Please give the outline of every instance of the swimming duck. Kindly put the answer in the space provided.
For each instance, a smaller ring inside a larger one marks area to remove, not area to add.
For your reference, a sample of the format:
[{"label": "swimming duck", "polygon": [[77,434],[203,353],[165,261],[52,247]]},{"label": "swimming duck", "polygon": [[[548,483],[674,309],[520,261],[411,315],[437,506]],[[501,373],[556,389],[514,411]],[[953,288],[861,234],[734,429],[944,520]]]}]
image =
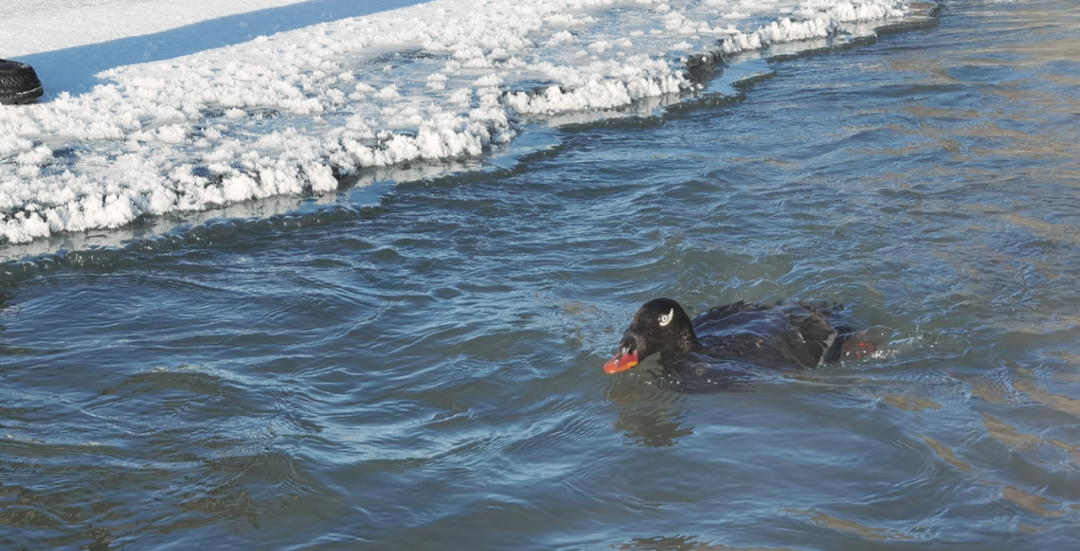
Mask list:
[{"label": "swimming duck", "polygon": [[833,324],[830,319],[842,306],[825,307],[796,304],[777,304],[773,306],[741,302],[713,308],[691,320],[679,303],[668,298],[658,298],[645,303],[636,313],[630,326],[625,332],[618,353],[603,366],[608,374],[629,370],[649,356],[660,352],[660,365],[670,371],[698,377],[751,372],[756,368],[789,369],[810,369],[850,354],[860,357],[874,351],[875,345],[866,339],[863,332],[856,333],[846,326]]}]

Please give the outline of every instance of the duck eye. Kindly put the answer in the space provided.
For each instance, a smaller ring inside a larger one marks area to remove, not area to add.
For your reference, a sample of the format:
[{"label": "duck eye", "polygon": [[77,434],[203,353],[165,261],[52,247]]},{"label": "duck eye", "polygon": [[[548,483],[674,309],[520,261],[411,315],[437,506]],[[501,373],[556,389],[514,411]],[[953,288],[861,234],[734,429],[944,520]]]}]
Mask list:
[{"label": "duck eye", "polygon": [[659,321],[660,326],[662,327],[666,326],[670,323],[673,318],[674,314],[674,308],[669,313],[664,315],[660,316]]}]

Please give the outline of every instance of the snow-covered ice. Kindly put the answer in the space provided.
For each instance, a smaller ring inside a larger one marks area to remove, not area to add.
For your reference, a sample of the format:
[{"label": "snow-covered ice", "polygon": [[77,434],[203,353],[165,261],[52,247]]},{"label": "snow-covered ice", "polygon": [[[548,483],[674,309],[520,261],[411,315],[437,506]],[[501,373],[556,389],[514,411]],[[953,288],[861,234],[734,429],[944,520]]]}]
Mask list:
[{"label": "snow-covered ice", "polygon": [[140,41],[152,51],[139,52],[140,56],[153,56],[165,31],[200,24],[202,29],[186,35],[178,33],[177,38],[216,34],[219,42],[237,41],[263,34],[296,28],[346,15],[363,15],[419,3],[425,0],[368,0],[361,2],[353,0],[164,0],[12,0],[0,4],[0,58],[12,58],[135,37],[145,37]]},{"label": "snow-covered ice", "polygon": [[[231,203],[286,194],[321,194],[336,191],[339,177],[370,167],[478,156],[513,139],[522,121],[538,121],[572,112],[620,108],[642,99],[684,91],[696,86],[685,73],[685,57],[696,52],[734,53],[837,34],[845,23],[902,18],[909,10],[903,0],[441,0],[249,37],[250,28],[232,24],[247,10],[262,10],[263,21],[277,9],[318,10],[341,2],[278,0],[154,2],[147,0],[29,0],[0,8],[0,52],[27,51],[20,59],[33,63],[34,55],[46,56],[38,34],[54,19],[66,32],[60,43],[67,58],[106,52],[93,88],[58,89],[45,77],[46,96],[40,104],[0,109],[0,242],[24,242],[54,233],[124,226],[140,216],[202,210]],[[221,37],[228,45],[138,64],[99,43],[202,26],[232,35]],[[100,14],[108,15],[109,25],[81,26],[70,22],[92,21]]]}]

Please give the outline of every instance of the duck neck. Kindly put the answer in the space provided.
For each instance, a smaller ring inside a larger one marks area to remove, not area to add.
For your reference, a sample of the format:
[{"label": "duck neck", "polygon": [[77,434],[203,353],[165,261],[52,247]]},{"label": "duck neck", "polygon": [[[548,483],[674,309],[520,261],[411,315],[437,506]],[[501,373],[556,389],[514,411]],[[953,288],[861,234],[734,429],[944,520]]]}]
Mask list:
[{"label": "duck neck", "polygon": [[679,349],[683,352],[694,352],[699,351],[703,348],[693,329],[690,328],[682,334],[679,340]]}]

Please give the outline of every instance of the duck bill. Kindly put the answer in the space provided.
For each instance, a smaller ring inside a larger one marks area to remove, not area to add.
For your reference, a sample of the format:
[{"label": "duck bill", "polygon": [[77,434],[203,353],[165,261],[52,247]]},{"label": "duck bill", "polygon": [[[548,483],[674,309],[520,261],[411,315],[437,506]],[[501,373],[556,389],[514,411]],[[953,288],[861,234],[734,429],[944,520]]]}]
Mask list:
[{"label": "duck bill", "polygon": [[604,365],[605,373],[612,374],[631,369],[639,363],[638,357],[635,351],[632,353],[619,353]]}]

